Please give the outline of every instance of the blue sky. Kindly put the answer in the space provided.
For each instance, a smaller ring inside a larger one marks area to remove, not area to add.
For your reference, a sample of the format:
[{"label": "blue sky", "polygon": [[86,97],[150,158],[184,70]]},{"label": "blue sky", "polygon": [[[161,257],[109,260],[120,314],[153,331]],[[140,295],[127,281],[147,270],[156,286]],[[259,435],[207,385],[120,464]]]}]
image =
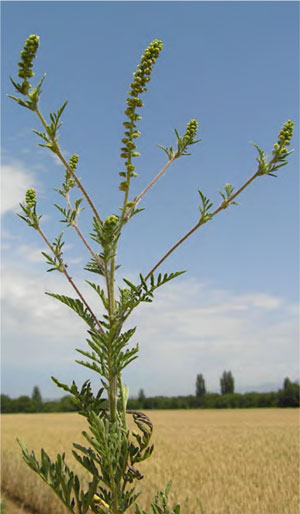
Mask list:
[{"label": "blue sky", "polygon": [[[254,141],[270,154],[281,126],[289,118],[296,126],[289,164],[280,170],[279,178],[265,177],[257,180],[239,197],[240,206],[228,209],[193,235],[162,267],[161,271],[189,270],[186,274],[157,294],[157,301],[138,310],[132,322],[138,325],[137,338],[140,344],[140,357],[124,375],[134,396],[142,386],[147,394],[192,394],[197,373],[203,373],[209,390],[218,390],[220,374],[230,368],[236,379],[236,390],[263,389],[280,386],[285,376],[298,377],[299,228],[298,129],[299,49],[298,2],[71,2],[2,2],[2,315],[2,392],[12,395],[30,394],[34,385],[39,385],[45,398],[60,395],[49,378],[52,374],[69,383],[75,375],[79,382],[87,377],[86,370],[75,364],[75,347],[84,347],[85,331],[73,314],[44,295],[43,291],[68,292],[62,276],[45,273],[46,266],[40,253],[45,248],[35,233],[14,215],[27,187],[37,187],[40,213],[44,214],[43,229],[52,240],[61,229],[53,202],[59,201],[54,189],[61,183],[64,170],[47,150],[39,148],[32,128],[39,129],[39,123],[32,113],[5,97],[5,92],[13,94],[8,76],[17,77],[17,62],[26,37],[34,32],[42,38],[35,64],[36,80],[47,72],[40,107],[46,117],[68,99],[68,105],[63,116],[60,143],[66,157],[78,152],[80,158],[79,175],[92,196],[103,217],[118,211],[123,199],[118,187],[122,161],[119,156],[128,86],[144,49],[155,38],[163,40],[164,48],[154,70],[148,91],[144,96],[138,148],[141,154],[137,167],[140,176],[133,182],[132,195],[138,194],[166,163],[165,155],[156,145],[174,145],[174,127],[182,133],[191,118],[198,119],[200,143],[192,147],[192,155],[178,160],[143,200],[144,212],[133,219],[124,232],[120,245],[119,261],[122,265],[118,276],[133,278],[140,272],[145,274],[170,247],[195,224],[198,218],[199,188],[218,206],[218,192],[228,181],[238,188],[256,169],[256,150],[249,142]],[[78,284],[85,291],[83,268],[89,257],[69,229],[66,234],[67,247],[65,257]],[[87,235],[90,230],[90,213],[87,206],[81,217],[81,229]]]}]

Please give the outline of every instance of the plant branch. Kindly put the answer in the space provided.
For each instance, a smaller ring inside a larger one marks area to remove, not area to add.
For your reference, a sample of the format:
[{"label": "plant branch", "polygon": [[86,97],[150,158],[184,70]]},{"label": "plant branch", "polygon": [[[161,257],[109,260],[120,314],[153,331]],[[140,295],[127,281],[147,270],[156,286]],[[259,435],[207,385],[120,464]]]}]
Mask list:
[{"label": "plant branch", "polygon": [[100,269],[104,272],[104,268],[100,260],[93,250],[92,249],[78,227],[76,222],[73,222],[72,225],[76,231],[81,240],[97,263]]},{"label": "plant branch", "polygon": [[[62,260],[60,256],[59,259],[60,259],[62,266],[63,266],[62,271],[75,291],[90,313],[94,319],[96,324],[97,324],[101,332],[103,332],[103,330],[102,326],[100,322],[92,310],[79,290],[69,274],[66,269],[66,265],[65,265]],[[39,225],[36,229],[39,233],[44,241],[55,256],[57,256],[57,252],[55,250],[53,246],[49,241],[41,229]]]},{"label": "plant branch", "polygon": [[[147,281],[152,274],[170,255],[177,248],[189,237],[202,225],[206,223],[208,219],[204,220],[202,218],[180,239],[171,247],[167,253],[163,255],[163,256],[148,273],[145,278]],[[209,218],[210,220],[217,214],[221,211],[228,207],[229,204],[247,187],[248,187],[251,182],[260,175],[259,171],[256,171],[240,188],[227,199],[222,201],[216,210],[212,212]]]},{"label": "plant branch", "polygon": [[[73,222],[72,220],[71,226],[76,230],[76,231],[79,237],[97,263],[99,267],[103,272],[104,274],[104,267],[99,258],[92,249],[87,241],[78,227],[77,222],[77,215]],[[74,210],[71,204],[70,200],[69,193],[65,193],[64,196],[68,207],[71,212],[75,211]]]},{"label": "plant branch", "polygon": [[[55,147],[53,150],[58,157],[64,165],[68,172],[72,177],[76,183],[78,187],[82,192],[87,201],[91,208],[94,213],[95,217],[100,221],[102,221],[89,195],[74,172],[73,170],[63,156],[60,149],[59,145],[57,141],[55,141]],[[38,107],[37,106],[35,111],[39,118],[47,133],[48,133],[48,129],[47,124],[45,120]]]},{"label": "plant branch", "polygon": [[133,210],[135,209],[143,197],[153,186],[161,177],[174,161],[176,158],[175,156],[169,160],[166,164],[154,178],[140,194],[139,194],[134,203],[134,205],[126,215],[126,219],[129,219]]}]

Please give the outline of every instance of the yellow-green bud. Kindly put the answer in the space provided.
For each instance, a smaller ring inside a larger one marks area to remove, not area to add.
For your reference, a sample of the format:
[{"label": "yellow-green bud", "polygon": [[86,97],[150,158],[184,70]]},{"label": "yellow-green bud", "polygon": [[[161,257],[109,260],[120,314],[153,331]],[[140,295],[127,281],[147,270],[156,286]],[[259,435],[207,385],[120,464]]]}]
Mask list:
[{"label": "yellow-green bud", "polygon": [[23,90],[24,94],[27,94],[30,87],[29,83],[26,79],[34,76],[34,72],[30,69],[33,65],[33,59],[35,58],[37,50],[39,46],[39,37],[35,35],[31,35],[25,40],[24,48],[21,52],[21,60],[18,64],[19,68],[18,76],[24,79]]},{"label": "yellow-green bud", "polygon": [[132,141],[128,141],[127,143],[127,147],[128,149],[132,149],[136,148],[136,146]]},{"label": "yellow-green bud", "polygon": [[118,217],[115,215],[111,215],[107,217],[104,222],[106,226],[107,225],[112,226],[116,225],[118,221]]},{"label": "yellow-green bud", "polygon": [[28,207],[33,208],[35,207],[36,203],[36,192],[35,190],[31,188],[26,191],[25,200]]},{"label": "yellow-green bud", "polygon": [[69,161],[69,165],[72,170],[75,171],[76,169],[79,158],[80,157],[76,154],[74,154],[70,157]]},{"label": "yellow-green bud", "polygon": [[128,189],[128,182],[126,181],[122,181],[119,186],[119,189],[122,191],[126,192]]},{"label": "yellow-green bud", "polygon": [[198,122],[194,119],[187,124],[186,131],[183,137],[187,144],[188,143],[192,142],[195,137],[198,130]]}]

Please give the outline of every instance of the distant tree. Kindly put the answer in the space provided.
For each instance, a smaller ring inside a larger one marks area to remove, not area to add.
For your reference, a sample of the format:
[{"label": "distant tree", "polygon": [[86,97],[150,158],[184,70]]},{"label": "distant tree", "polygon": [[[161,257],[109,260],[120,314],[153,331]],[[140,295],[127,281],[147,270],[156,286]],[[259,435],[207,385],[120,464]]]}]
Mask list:
[{"label": "distant tree", "polygon": [[14,407],[13,402],[9,396],[4,394],[1,394],[1,412],[4,413],[9,413],[14,412]]},{"label": "distant tree", "polygon": [[146,395],[145,394],[143,389],[140,389],[138,396],[139,408],[144,408],[145,406]]},{"label": "distant tree", "polygon": [[15,413],[16,412],[21,412],[30,413],[35,412],[35,406],[33,400],[29,397],[25,395],[23,395],[17,398],[18,399],[13,400]]},{"label": "distant tree", "polygon": [[42,401],[42,397],[38,386],[34,386],[32,393],[32,397],[31,395],[32,400],[37,401],[35,402],[41,403]]},{"label": "distant tree", "polygon": [[38,386],[34,386],[31,397],[33,406],[35,412],[41,412],[43,409],[42,397]]},{"label": "distant tree", "polygon": [[59,400],[58,405],[58,411],[63,412],[75,412],[79,410],[73,401],[71,396],[70,395],[66,395]]},{"label": "distant tree", "polygon": [[290,387],[292,384],[291,380],[287,377],[284,380],[283,389],[286,391],[290,389]]},{"label": "distant tree", "polygon": [[234,379],[232,375],[231,371],[225,372],[227,371],[224,371],[220,380],[221,389],[221,393],[222,395],[227,394],[233,394],[234,392]]},{"label": "distant tree", "polygon": [[300,385],[296,382],[293,383],[287,376],[284,381],[283,388],[278,393],[278,407],[300,407]]},{"label": "distant tree", "polygon": [[61,411],[59,407],[59,401],[48,401],[43,404],[43,412],[57,412]]},{"label": "distant tree", "polygon": [[196,396],[201,398],[201,397],[205,396],[206,392],[205,381],[202,374],[198,374],[196,380]]}]

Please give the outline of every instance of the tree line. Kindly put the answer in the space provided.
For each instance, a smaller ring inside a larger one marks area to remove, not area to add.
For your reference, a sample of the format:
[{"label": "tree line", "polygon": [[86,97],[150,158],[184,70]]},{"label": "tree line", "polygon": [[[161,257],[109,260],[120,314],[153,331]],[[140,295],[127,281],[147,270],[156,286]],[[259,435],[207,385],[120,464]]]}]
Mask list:
[{"label": "tree line", "polygon": [[[215,393],[207,392],[204,378],[202,374],[197,375],[195,387],[195,395],[179,396],[168,397],[162,396],[147,397],[143,389],[140,390],[137,398],[128,398],[128,410],[149,409],[192,409],[196,408],[209,409],[239,408],[296,407],[300,407],[300,385],[296,382],[292,382],[287,376],[283,383],[283,387],[276,392],[271,392],[261,393],[257,392],[239,393],[234,392],[234,379],[231,372],[224,371],[220,379],[220,393]],[[39,388],[36,385],[33,389],[31,397],[25,395],[12,399],[7,395],[1,393],[1,413],[8,413],[67,412],[73,412],[78,411],[78,407],[74,404],[71,396],[67,395],[58,400],[48,401],[43,401]]]}]

